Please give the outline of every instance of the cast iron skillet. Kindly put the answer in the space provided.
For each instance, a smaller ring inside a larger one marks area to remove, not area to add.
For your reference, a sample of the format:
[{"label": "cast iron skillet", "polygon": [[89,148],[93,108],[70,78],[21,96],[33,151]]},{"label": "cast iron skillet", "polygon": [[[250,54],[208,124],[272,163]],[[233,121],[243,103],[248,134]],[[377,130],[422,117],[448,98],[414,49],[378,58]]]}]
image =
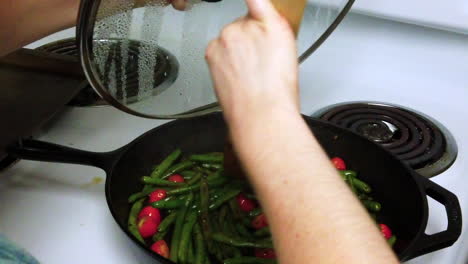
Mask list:
[{"label": "cast iron skillet", "polygon": [[[382,203],[383,209],[380,221],[389,225],[398,237],[395,250],[399,257],[403,261],[450,246],[457,240],[461,232],[462,222],[461,211],[457,197],[442,187],[415,173],[391,154],[379,146],[356,134],[330,124],[307,117],[303,117],[329,155],[342,157],[352,169],[359,172],[359,176],[372,186],[375,198]],[[176,148],[180,148],[186,153],[199,153],[217,151],[222,151],[225,142],[226,126],[220,113],[206,116],[171,122],[147,132],[129,144],[115,151],[104,153],[86,152],[48,143],[30,140],[23,141],[21,145],[10,148],[10,154],[22,159],[90,165],[101,168],[107,173],[106,196],[109,208],[117,223],[130,239],[140,247],[148,256],[161,263],[172,263],[148,250],[129,234],[126,227],[128,213],[130,208],[127,199],[131,194],[141,190],[140,177],[149,174],[153,166],[158,163]],[[445,206],[448,220],[447,230],[431,235],[424,234],[428,218],[427,195]]]}]

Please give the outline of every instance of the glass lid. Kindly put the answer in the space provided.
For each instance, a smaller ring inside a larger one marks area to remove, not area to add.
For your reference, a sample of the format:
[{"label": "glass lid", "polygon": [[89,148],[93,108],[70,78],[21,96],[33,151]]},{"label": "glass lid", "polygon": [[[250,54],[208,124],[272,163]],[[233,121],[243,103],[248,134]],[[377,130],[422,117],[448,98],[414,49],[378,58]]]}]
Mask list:
[{"label": "glass lid", "polygon": [[[223,27],[248,12],[244,0],[82,0],[77,31],[82,64],[89,82],[102,98],[112,105],[128,113],[144,117],[162,119],[192,117],[219,110],[205,58],[205,50],[209,42],[218,36]],[[307,3],[297,41],[299,52],[298,56],[301,62],[317,49],[333,31],[350,9],[355,0],[328,0]],[[293,0],[275,0],[288,2]]]}]

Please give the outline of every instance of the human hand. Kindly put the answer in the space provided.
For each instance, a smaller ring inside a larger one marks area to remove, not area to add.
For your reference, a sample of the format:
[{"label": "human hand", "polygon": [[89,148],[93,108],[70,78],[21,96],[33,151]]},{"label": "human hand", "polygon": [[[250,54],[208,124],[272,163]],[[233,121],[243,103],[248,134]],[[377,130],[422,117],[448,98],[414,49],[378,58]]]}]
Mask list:
[{"label": "human hand", "polygon": [[282,109],[299,113],[298,86],[298,65],[294,34],[289,24],[277,11],[269,0],[246,0],[249,10],[248,15],[225,27],[218,38],[212,41],[209,45],[206,52],[206,58],[209,65],[216,92],[227,120],[234,122],[240,118],[244,118],[260,111],[269,111],[275,109]]}]

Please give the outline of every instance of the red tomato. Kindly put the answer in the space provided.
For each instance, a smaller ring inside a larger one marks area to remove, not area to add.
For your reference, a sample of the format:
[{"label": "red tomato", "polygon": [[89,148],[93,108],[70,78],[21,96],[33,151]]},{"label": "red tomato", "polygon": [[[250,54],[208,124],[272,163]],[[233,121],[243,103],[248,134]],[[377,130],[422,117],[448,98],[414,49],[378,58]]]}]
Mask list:
[{"label": "red tomato", "polygon": [[161,189],[159,189],[154,191],[150,194],[149,195],[149,203],[151,203],[159,201],[166,198],[167,194],[165,190]]},{"label": "red tomato", "polygon": [[151,246],[151,250],[156,253],[166,258],[169,258],[169,249],[167,244],[164,240],[160,240],[156,242]]},{"label": "red tomato", "polygon": [[342,159],[338,157],[335,157],[331,159],[332,162],[336,169],[341,170],[346,170],[346,165],[343,159]]},{"label": "red tomato", "polygon": [[255,256],[258,258],[272,259],[276,259],[276,254],[274,250],[275,249],[269,249],[267,248],[263,249],[259,248],[255,250]]},{"label": "red tomato", "polygon": [[243,194],[241,192],[236,198],[239,206],[241,210],[245,212],[249,212],[256,208],[256,204],[253,200],[249,199]]},{"label": "red tomato", "polygon": [[147,238],[152,236],[157,233],[158,225],[151,217],[144,217],[138,221],[138,228],[140,233],[143,238]]},{"label": "red tomato", "polygon": [[185,179],[183,178],[184,177],[178,174],[175,174],[171,176],[167,179],[172,182],[177,182],[181,183],[185,182]]},{"label": "red tomato", "polygon": [[391,230],[387,225],[383,224],[379,224],[379,225],[381,232],[385,239],[389,240],[392,236],[392,232]]},{"label": "red tomato", "polygon": [[265,214],[262,213],[254,218],[251,223],[253,228],[257,229],[257,230],[262,228],[268,226],[268,223]]},{"label": "red tomato", "polygon": [[145,217],[149,217],[159,225],[159,224],[161,221],[161,215],[159,209],[151,207],[152,206],[145,206],[140,212],[138,216],[138,219],[141,219]]}]

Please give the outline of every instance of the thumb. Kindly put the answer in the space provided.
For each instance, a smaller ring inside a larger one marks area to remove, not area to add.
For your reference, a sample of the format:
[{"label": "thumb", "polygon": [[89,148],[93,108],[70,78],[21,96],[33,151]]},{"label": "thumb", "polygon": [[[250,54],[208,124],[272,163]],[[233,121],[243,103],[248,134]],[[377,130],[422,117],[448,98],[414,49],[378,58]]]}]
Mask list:
[{"label": "thumb", "polygon": [[263,21],[264,21],[268,20],[273,17],[277,17],[279,15],[278,12],[272,3],[271,0],[246,0],[246,3],[248,7],[249,11],[249,16],[256,20]]}]

